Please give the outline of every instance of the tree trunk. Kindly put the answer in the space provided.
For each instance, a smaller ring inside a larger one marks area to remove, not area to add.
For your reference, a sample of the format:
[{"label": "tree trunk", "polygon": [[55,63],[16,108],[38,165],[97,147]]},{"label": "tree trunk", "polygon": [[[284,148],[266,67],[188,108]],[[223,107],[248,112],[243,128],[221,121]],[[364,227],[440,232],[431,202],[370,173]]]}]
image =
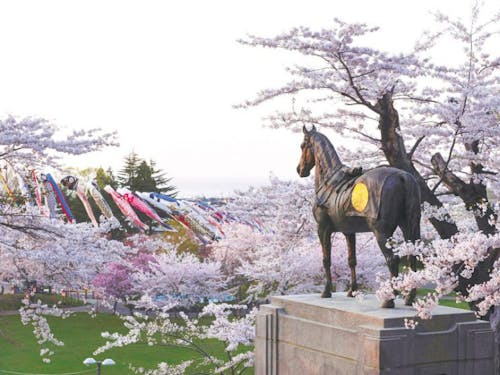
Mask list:
[{"label": "tree trunk", "polygon": [[[466,183],[448,169],[444,160],[440,153],[436,153],[431,160],[435,173],[441,178],[444,183],[453,193],[461,198],[465,204],[467,210],[472,211],[479,230],[486,234],[492,234],[496,232],[496,227],[491,223],[490,218],[496,219],[497,215],[488,201],[486,186],[480,182],[475,184],[473,180],[468,183]],[[471,168],[473,172],[480,173],[483,167],[472,163]],[[481,207],[485,208],[484,212]]]},{"label": "tree trunk", "polygon": [[[426,201],[431,205],[440,209],[443,205],[430,189],[424,179],[416,169],[406,151],[403,139],[400,134],[399,115],[394,107],[392,97],[392,93],[386,93],[377,101],[376,108],[379,114],[379,128],[381,133],[382,149],[390,165],[403,170],[413,175],[418,183],[420,188],[422,201]],[[437,231],[441,238],[449,238],[458,232],[458,228],[448,214],[444,220],[440,220],[433,218],[429,219],[431,223]]]},{"label": "tree trunk", "polygon": [[[462,267],[462,264],[457,264],[453,269],[454,273],[458,276],[458,285],[454,290],[464,296],[468,296],[468,290],[471,286],[481,284],[486,282],[490,280],[491,276],[490,276],[492,268],[495,262],[499,259],[500,255],[500,248],[492,248],[488,249],[489,255],[483,261],[479,262],[472,275],[469,279],[460,276],[460,271]],[[476,301],[469,304],[472,310],[477,311],[476,305],[482,301]],[[489,321],[489,314],[483,318]]]},{"label": "tree trunk", "polygon": [[129,310],[129,313],[132,317],[134,313],[134,304],[130,303],[126,304],[126,305]]}]

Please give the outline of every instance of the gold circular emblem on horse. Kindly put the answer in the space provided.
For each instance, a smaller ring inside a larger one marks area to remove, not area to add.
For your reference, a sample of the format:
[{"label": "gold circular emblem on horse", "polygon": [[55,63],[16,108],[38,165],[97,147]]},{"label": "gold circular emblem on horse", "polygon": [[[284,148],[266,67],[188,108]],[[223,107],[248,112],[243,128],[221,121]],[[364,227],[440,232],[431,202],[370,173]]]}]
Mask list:
[{"label": "gold circular emblem on horse", "polygon": [[368,203],[369,197],[368,189],[366,185],[363,183],[358,183],[354,186],[351,197],[351,201],[352,205],[356,211],[361,212],[365,209]]}]

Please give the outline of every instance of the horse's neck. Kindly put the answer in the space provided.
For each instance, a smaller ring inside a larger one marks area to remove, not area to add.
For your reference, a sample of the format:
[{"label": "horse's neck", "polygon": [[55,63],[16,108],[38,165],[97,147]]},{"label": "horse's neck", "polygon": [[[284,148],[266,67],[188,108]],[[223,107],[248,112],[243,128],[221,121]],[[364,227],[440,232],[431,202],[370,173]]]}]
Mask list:
[{"label": "horse's neck", "polygon": [[315,176],[315,184],[316,190],[320,188],[323,184],[331,178],[335,172],[339,170],[342,166],[342,163],[335,149],[325,136],[317,137],[315,144],[315,151],[314,149],[316,171]]}]

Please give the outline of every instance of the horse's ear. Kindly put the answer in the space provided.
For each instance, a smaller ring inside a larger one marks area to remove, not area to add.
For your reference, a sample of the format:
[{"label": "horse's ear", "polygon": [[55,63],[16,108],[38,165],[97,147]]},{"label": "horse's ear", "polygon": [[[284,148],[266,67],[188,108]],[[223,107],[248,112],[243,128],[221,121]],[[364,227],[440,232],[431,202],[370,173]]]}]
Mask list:
[{"label": "horse's ear", "polygon": [[304,134],[308,134],[308,132],[305,125],[303,125],[303,132]]},{"label": "horse's ear", "polygon": [[310,132],[316,132],[316,130],[315,125],[313,125]]}]

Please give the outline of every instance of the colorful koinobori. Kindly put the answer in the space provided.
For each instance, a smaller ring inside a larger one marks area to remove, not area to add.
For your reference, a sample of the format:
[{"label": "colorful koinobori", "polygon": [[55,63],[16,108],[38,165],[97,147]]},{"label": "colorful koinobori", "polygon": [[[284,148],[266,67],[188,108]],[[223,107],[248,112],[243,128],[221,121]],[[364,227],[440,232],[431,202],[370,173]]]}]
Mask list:
[{"label": "colorful koinobori", "polygon": [[[223,223],[237,222],[251,226],[257,230],[262,231],[260,223],[241,220],[227,212],[215,208],[205,201],[199,200],[178,199],[158,192],[133,192],[125,188],[114,189],[110,186],[105,186],[103,190],[109,195],[127,221],[137,229],[144,232],[159,231],[177,231],[167,222],[172,219],[189,230],[203,243],[224,238],[224,233],[222,227]],[[7,198],[13,203],[18,199],[30,205],[38,208],[39,213],[54,220],[65,220],[70,223],[75,223],[75,218],[65,197],[52,175],[48,173],[38,173],[33,169],[27,169],[25,175],[16,171],[9,171],[14,177],[7,178],[7,173],[0,173],[1,184]],[[68,175],[60,180],[61,185],[78,196],[90,221],[95,227],[99,227],[99,222],[115,218],[111,208],[95,181]],[[87,195],[90,195],[100,211],[100,220],[97,220]],[[141,214],[144,219],[148,218],[158,226],[153,227],[140,219]]]}]

